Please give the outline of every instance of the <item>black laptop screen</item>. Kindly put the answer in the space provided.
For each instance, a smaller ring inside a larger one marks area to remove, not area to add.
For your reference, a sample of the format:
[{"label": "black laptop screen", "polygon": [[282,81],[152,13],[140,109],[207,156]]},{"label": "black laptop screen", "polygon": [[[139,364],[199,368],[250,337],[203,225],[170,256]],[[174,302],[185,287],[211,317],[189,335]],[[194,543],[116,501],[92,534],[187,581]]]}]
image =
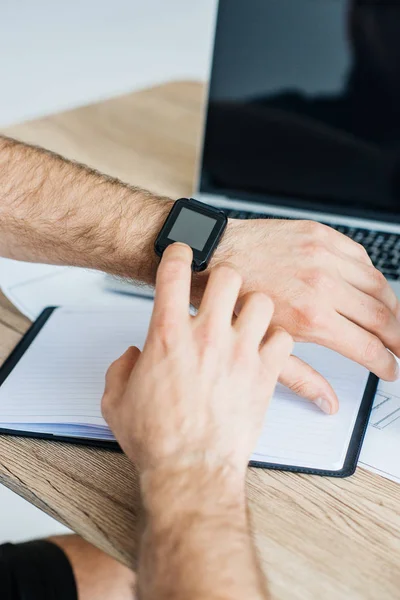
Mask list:
[{"label": "black laptop screen", "polygon": [[219,7],[200,185],[201,191],[232,197],[355,215],[400,220],[400,0],[240,0],[221,0]]}]

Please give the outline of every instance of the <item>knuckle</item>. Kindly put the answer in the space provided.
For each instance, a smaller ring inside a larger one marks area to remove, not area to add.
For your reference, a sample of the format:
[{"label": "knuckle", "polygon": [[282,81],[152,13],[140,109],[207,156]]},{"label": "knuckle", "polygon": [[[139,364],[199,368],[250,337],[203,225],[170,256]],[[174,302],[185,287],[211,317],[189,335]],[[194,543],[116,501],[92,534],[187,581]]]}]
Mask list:
[{"label": "knuckle", "polygon": [[196,336],[201,348],[201,352],[203,353],[212,349],[216,348],[220,339],[220,336],[215,325],[212,320],[206,319],[199,323],[196,329]]},{"label": "knuckle", "polygon": [[320,243],[314,240],[306,240],[302,245],[301,249],[301,253],[306,257],[312,257],[312,258],[319,255],[319,251],[321,247]]},{"label": "knuckle", "polygon": [[387,282],[385,276],[378,269],[372,268],[371,273],[371,278],[373,286],[373,288],[377,291],[381,291],[386,288]]},{"label": "knuckle", "polygon": [[108,392],[110,387],[111,387],[111,383],[113,378],[114,372],[117,366],[118,360],[120,359],[113,361],[106,371],[105,380],[105,393],[107,393]]},{"label": "knuckle", "polygon": [[295,379],[288,384],[289,389],[299,396],[306,397],[309,395],[309,383],[301,379]]},{"label": "knuckle", "polygon": [[225,281],[229,281],[231,283],[235,283],[239,287],[242,285],[243,279],[239,272],[233,267],[227,264],[222,264],[215,267],[214,270],[215,276]]},{"label": "knuckle", "polygon": [[177,331],[178,329],[176,321],[170,317],[168,312],[164,312],[159,318],[155,332],[155,336],[157,341],[164,349],[164,350],[168,350],[176,344],[177,336]]},{"label": "knuckle", "polygon": [[367,251],[363,245],[357,242],[353,242],[354,246],[357,250],[359,253],[361,257],[366,258],[369,260],[369,255]]},{"label": "knuckle", "polygon": [[376,362],[380,359],[383,347],[380,341],[376,338],[371,338],[366,344],[363,350],[363,359],[366,364],[372,364]]},{"label": "knuckle", "polygon": [[110,414],[111,414],[111,403],[112,405],[111,395],[106,392],[108,391],[105,391],[101,400],[101,412],[105,420],[108,422]]},{"label": "knuckle", "polygon": [[264,312],[273,312],[274,308],[274,304],[271,298],[265,294],[261,292],[252,292],[249,297],[248,301],[256,308]]},{"label": "knuckle", "polygon": [[310,287],[314,289],[328,289],[332,287],[332,278],[323,268],[319,267],[308,269],[303,272],[302,277],[303,281]]},{"label": "knuckle", "polygon": [[324,238],[326,234],[326,226],[322,225],[322,224],[316,221],[309,220],[305,220],[303,224],[303,229],[305,233],[319,239]]},{"label": "knuckle", "polygon": [[311,240],[305,240],[302,245],[301,249],[301,253],[304,258],[312,259],[314,261],[318,259],[319,261],[324,258],[325,258],[330,254],[330,250],[328,248],[323,242],[318,240],[313,239]]},{"label": "knuckle", "polygon": [[333,232],[331,227],[316,221],[309,220],[304,222],[303,231],[308,237],[317,242],[323,243],[329,240]]},{"label": "knuckle", "polygon": [[386,306],[382,303],[378,303],[378,304],[371,312],[370,319],[372,324],[375,328],[379,329],[383,327],[389,323],[390,319],[390,313]]},{"label": "knuckle", "polygon": [[301,331],[310,331],[317,330],[323,326],[322,318],[315,307],[316,305],[309,304],[298,307],[292,308],[292,318],[294,322],[295,328]]}]

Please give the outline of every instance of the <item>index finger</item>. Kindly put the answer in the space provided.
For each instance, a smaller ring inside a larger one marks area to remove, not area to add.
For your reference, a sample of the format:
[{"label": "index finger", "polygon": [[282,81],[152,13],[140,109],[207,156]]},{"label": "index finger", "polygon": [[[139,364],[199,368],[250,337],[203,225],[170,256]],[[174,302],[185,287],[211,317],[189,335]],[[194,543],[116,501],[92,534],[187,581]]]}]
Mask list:
[{"label": "index finger", "polygon": [[181,243],[174,243],[165,250],[157,273],[154,305],[153,314],[150,328],[168,323],[172,327],[184,318],[188,319],[189,315],[191,280],[191,266],[193,258],[193,253],[190,247]]}]

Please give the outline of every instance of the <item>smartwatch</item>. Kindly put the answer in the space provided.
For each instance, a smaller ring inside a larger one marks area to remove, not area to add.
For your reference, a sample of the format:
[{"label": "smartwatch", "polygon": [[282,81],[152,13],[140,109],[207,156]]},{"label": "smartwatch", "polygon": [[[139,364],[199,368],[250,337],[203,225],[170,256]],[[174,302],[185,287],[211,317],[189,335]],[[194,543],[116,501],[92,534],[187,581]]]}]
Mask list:
[{"label": "smartwatch", "polygon": [[193,199],[182,198],[175,202],[155,242],[155,253],[162,258],[163,253],[168,246],[176,242],[184,243],[192,247],[193,255],[192,270],[198,272],[206,269],[215,250],[226,228],[228,219],[225,213],[220,210]]}]

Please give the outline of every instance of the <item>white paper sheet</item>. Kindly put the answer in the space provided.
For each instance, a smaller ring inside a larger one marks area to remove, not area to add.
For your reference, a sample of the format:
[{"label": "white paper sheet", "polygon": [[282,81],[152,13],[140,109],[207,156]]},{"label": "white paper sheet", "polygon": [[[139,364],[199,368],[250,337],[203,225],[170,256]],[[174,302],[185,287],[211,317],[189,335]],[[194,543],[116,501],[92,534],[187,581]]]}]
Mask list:
[{"label": "white paper sheet", "polygon": [[101,272],[69,267],[63,267],[25,263],[6,259],[0,259],[0,286],[3,292],[14,305],[24,314],[33,321],[39,316],[43,309],[49,306],[108,306],[124,308],[129,308],[132,303],[132,296],[125,294],[114,293],[106,284],[106,276]]},{"label": "white paper sheet", "polygon": [[366,437],[363,446],[360,458],[360,466],[379,474],[396,482],[400,483],[400,381],[389,383],[381,381],[377,393]]}]

